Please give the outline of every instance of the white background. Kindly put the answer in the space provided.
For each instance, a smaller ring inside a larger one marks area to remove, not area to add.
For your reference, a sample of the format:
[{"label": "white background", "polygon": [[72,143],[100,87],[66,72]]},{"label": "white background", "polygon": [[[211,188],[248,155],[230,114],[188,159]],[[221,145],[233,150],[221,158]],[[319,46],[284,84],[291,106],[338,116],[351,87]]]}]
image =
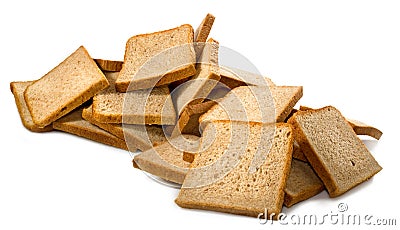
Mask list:
[{"label": "white background", "polygon": [[[400,76],[400,6],[398,1],[279,1],[242,1],[235,3],[228,1],[94,1],[90,3],[79,1],[1,1],[0,6],[0,59],[1,73],[0,82],[1,134],[0,167],[0,229],[137,229],[141,227],[185,229],[204,229],[220,227],[225,229],[310,228],[305,226],[262,225],[254,218],[204,211],[181,209],[173,202],[179,191],[156,183],[132,167],[128,152],[59,132],[40,134],[30,132],[22,127],[9,86],[10,81],[38,79],[83,44],[94,58],[123,60],[125,43],[130,36],[171,28],[186,23],[192,24],[196,28],[208,11],[217,17],[210,35],[222,44],[246,56],[262,73],[270,77],[279,85],[304,85],[304,95],[299,104],[315,107],[334,105],[346,116],[377,126],[385,133],[379,142],[365,137],[369,149],[384,169],[372,179],[339,198],[330,199],[325,192],[310,200],[283,211],[290,215],[337,213],[338,203],[346,203],[350,209],[345,214],[367,214],[384,218],[396,218],[400,225],[398,190],[399,160],[398,87],[397,80]],[[338,227],[326,224],[326,228]]]}]

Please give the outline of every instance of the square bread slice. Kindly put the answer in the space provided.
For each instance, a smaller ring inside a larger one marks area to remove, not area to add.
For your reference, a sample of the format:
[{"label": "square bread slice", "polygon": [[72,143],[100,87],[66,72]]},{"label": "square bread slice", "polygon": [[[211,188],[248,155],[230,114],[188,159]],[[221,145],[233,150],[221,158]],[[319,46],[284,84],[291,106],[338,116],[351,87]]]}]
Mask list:
[{"label": "square bread slice", "polygon": [[308,199],[316,195],[324,190],[324,185],[317,175],[315,173],[308,163],[294,159],[292,160],[291,169],[287,181],[285,189],[284,205],[287,207],[291,207],[295,204]]},{"label": "square bread slice", "polygon": [[44,126],[46,127],[42,128],[37,125],[33,122],[32,117],[29,111],[24,98],[24,92],[28,86],[34,83],[34,81],[20,81],[18,82],[11,82],[10,84],[10,88],[14,96],[15,101],[19,114],[21,120],[24,127],[33,132],[47,132],[53,130],[52,125]]},{"label": "square bread slice", "polygon": [[119,92],[124,92],[134,90],[151,88],[155,86],[165,85],[179,80],[187,78],[195,74],[195,66],[196,58],[193,43],[194,32],[192,26],[186,24],[181,26],[168,30],[147,34],[143,34],[131,37],[127,42],[126,46],[124,62],[118,78],[116,82],[116,87]]},{"label": "square bread slice", "polygon": [[262,75],[243,70],[237,68],[224,66],[220,66],[220,73],[221,77],[220,82],[226,86],[232,89],[241,86],[251,85],[258,86],[275,86],[275,85],[271,79]]},{"label": "square bread slice", "polygon": [[121,149],[128,150],[127,146],[124,140],[119,138],[100,128],[90,123],[82,118],[82,108],[79,108],[74,111],[70,113],[58,120],[53,123],[53,128],[57,130],[63,131],[69,133],[82,137],[101,143],[119,148]]},{"label": "square bread slice", "polygon": [[219,72],[218,59],[218,52],[219,46],[218,42],[210,38],[205,45],[201,58],[200,62],[196,65],[197,70],[196,74],[190,80],[181,85],[174,91],[172,95],[174,104],[177,111],[180,116],[186,106],[192,104],[197,104],[203,102],[213,89],[217,85],[220,78]]},{"label": "square bread slice", "polygon": [[177,124],[174,129],[171,135],[172,137],[177,136],[181,134],[189,134],[199,136],[201,136],[199,128],[199,117],[206,112],[213,106],[217,103],[214,101],[207,101],[199,104],[190,105],[185,108],[178,120]]},{"label": "square bread slice", "polygon": [[190,163],[183,160],[183,153],[187,151],[194,152],[198,151],[199,137],[190,135],[184,135],[182,136],[178,136],[167,141],[160,145],[158,145],[139,154],[134,157],[133,162],[134,166],[136,166],[140,169],[161,178],[175,183],[182,184],[188,170]]},{"label": "square bread slice", "polygon": [[151,89],[138,90],[122,93],[117,92],[115,86],[115,82],[118,76],[118,72],[109,72],[105,74],[110,83],[110,87],[94,96],[93,101],[93,116],[96,121],[103,123],[114,123],[137,124],[143,125],[146,124],[169,125],[174,125],[176,121],[176,113],[171,99],[169,90],[167,86],[162,86]]},{"label": "square bread slice", "polygon": [[296,113],[290,118],[288,122],[293,125],[295,138],[304,153],[310,164],[323,182],[331,197],[339,196],[354,187],[370,178],[382,169],[368,150],[364,143],[359,139],[347,121],[337,109],[331,106],[328,106],[318,110],[300,111]]},{"label": "square bread slice", "polygon": [[[191,165],[178,196],[175,201],[180,207],[210,210],[257,217],[267,211],[268,218],[279,215],[283,204],[284,190],[291,165],[293,140],[291,125],[281,123],[277,124],[268,124],[241,122],[217,121],[208,124],[205,129],[200,144],[200,151]],[[253,167],[255,162],[257,166]]]},{"label": "square bread slice", "polygon": [[61,63],[41,78],[31,85],[25,90],[24,97],[34,123],[40,127],[44,127],[78,107],[97,93],[108,86],[109,84],[103,73],[97,66],[93,59],[89,55],[85,48],[81,46]]},{"label": "square bread slice", "polygon": [[102,71],[119,72],[122,68],[123,62],[121,61],[106,60],[102,59],[94,59],[94,60],[98,66]]},{"label": "square bread slice", "polygon": [[149,149],[164,142],[168,140],[167,139],[161,126],[155,125],[136,125],[105,123],[101,123],[97,121],[93,118],[92,107],[91,105],[83,110],[82,115],[83,118],[92,124],[97,126],[126,141],[126,143],[130,150],[135,150],[136,148],[142,151]]},{"label": "square bread slice", "polygon": [[207,112],[202,115],[199,120],[201,124],[209,121],[218,120],[232,120],[258,122],[268,123],[284,121],[294,106],[301,97],[302,95],[302,86],[276,86],[272,87],[264,86],[242,86],[236,88],[231,91]]}]

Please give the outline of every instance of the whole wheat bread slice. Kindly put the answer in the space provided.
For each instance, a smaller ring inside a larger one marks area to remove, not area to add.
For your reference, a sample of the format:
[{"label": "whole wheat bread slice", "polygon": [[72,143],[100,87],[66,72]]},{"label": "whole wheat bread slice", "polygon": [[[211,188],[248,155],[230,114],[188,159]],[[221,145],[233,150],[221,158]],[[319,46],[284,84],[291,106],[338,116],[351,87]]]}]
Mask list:
[{"label": "whole wheat bread slice", "polygon": [[220,79],[218,61],[218,52],[219,46],[218,42],[212,39],[209,39],[204,48],[200,62],[196,67],[196,75],[192,77],[189,81],[183,84],[176,89],[172,95],[175,107],[179,115],[181,114],[186,106],[192,104],[197,104],[203,102],[217,84],[219,79]]},{"label": "whole wheat bread slice", "polygon": [[149,149],[164,142],[168,139],[165,137],[162,126],[152,125],[132,125],[124,124],[102,123],[97,121],[93,118],[92,107],[91,105],[83,110],[82,115],[83,118],[93,124],[103,129],[120,138],[125,140],[129,149],[134,149],[136,148],[142,151]]},{"label": "whole wheat bread slice", "polygon": [[127,146],[124,140],[115,136],[108,132],[90,123],[82,118],[82,108],[79,108],[74,111],[61,118],[53,123],[53,128],[57,130],[63,131],[69,133],[82,137],[101,143],[123,149],[128,150]]},{"label": "whole wheat bread slice", "polygon": [[[284,196],[284,191],[292,157],[293,140],[291,127],[287,124],[266,124],[241,122],[218,121],[207,124],[200,142],[200,154],[194,158],[178,196],[175,201],[180,207],[211,210],[258,217],[258,215],[268,211],[268,218],[275,212],[275,218],[281,210]],[[259,153],[267,158],[261,157],[260,165],[251,171],[252,164]],[[204,145],[211,145],[207,149]],[[271,144],[268,148],[266,142]]]},{"label": "whole wheat bread slice", "polygon": [[331,197],[339,196],[354,187],[370,178],[382,169],[368,150],[364,143],[358,137],[346,120],[338,110],[332,106],[328,106],[318,110],[300,111],[294,114],[288,121],[294,126],[294,135],[297,141],[309,162],[323,182]]},{"label": "whole wheat bread slice", "polygon": [[171,139],[163,143],[136,155],[133,160],[134,165],[135,165],[142,170],[152,174],[161,178],[175,183],[182,184],[188,170],[190,163],[183,160],[183,153],[187,151],[194,152],[198,151],[198,141],[199,137],[190,135],[183,135]]},{"label": "whole wheat bread slice", "polygon": [[94,60],[97,64],[99,68],[103,71],[118,72],[122,69],[123,62],[121,61],[106,60],[102,59],[94,59]]},{"label": "whole wheat bread slice", "polygon": [[324,190],[324,186],[322,182],[315,173],[308,163],[294,159],[292,160],[291,169],[287,181],[285,189],[285,193],[284,204],[286,207],[290,207],[295,204],[308,199],[316,195]]},{"label": "whole wheat bread slice", "polygon": [[181,26],[168,30],[147,34],[143,34],[131,37],[127,42],[126,47],[124,61],[123,65],[116,83],[116,87],[119,92],[124,92],[133,90],[151,88],[155,86],[165,85],[191,76],[195,74],[195,66],[196,58],[193,43],[194,34],[193,29],[190,25],[185,24]]},{"label": "whole wheat bread slice", "polygon": [[171,99],[169,90],[167,86],[162,86],[151,89],[138,90],[122,93],[116,92],[115,83],[119,75],[117,72],[111,73],[105,73],[110,83],[110,87],[97,94],[93,99],[93,116],[96,121],[103,123],[113,123],[138,124],[142,125],[146,124],[169,125],[174,125],[176,121],[176,113]]},{"label": "whole wheat bread slice", "polygon": [[208,101],[201,103],[187,106],[182,113],[171,135],[172,137],[177,136],[181,134],[189,134],[199,136],[201,136],[199,129],[199,117],[207,111],[214,105],[217,103],[214,101]]},{"label": "whole wheat bread slice", "polygon": [[200,123],[203,123],[214,120],[232,120],[259,122],[267,123],[284,121],[296,103],[302,96],[302,86],[277,86],[273,87],[263,86],[242,86],[234,89],[221,99],[218,104],[214,106],[207,112],[200,117]]},{"label": "whole wheat bread slice", "polygon": [[89,55],[85,48],[81,46],[61,63],[41,78],[31,85],[25,90],[24,97],[34,123],[40,127],[44,127],[78,107],[97,93],[108,86],[109,84],[103,73],[97,66],[93,59]]},{"label": "whole wheat bread slice", "polygon": [[271,79],[262,75],[243,70],[237,68],[224,66],[220,66],[220,73],[221,77],[220,82],[228,87],[232,89],[241,86],[251,85],[258,86],[275,86],[275,85]]},{"label": "whole wheat bread slice", "polygon": [[10,84],[10,88],[14,96],[15,101],[19,114],[22,123],[24,127],[33,132],[47,132],[53,130],[52,125],[49,125],[43,128],[40,127],[33,122],[32,117],[29,111],[24,98],[24,92],[28,86],[34,83],[34,81],[28,81],[24,82],[21,81],[17,82],[11,82]]}]

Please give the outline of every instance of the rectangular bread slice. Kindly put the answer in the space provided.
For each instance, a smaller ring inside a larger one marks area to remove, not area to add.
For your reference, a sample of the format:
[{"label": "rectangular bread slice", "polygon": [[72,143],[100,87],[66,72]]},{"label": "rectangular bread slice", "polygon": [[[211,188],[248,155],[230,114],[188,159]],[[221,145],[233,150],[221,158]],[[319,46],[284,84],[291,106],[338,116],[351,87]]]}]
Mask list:
[{"label": "rectangular bread slice", "polygon": [[219,46],[218,42],[210,38],[205,45],[200,62],[196,67],[196,74],[187,82],[179,86],[174,92],[172,96],[175,107],[179,115],[181,114],[187,105],[196,104],[203,102],[213,89],[217,85],[220,78],[219,72],[218,57],[218,52]]},{"label": "rectangular bread slice", "polygon": [[186,24],[181,26],[168,30],[147,34],[143,34],[131,37],[126,44],[124,62],[116,83],[116,87],[119,92],[124,92],[134,90],[151,88],[155,86],[165,85],[179,80],[187,78],[195,74],[195,66],[196,58],[193,43],[194,32],[192,26]]},{"label": "rectangular bread slice", "polygon": [[347,121],[337,109],[331,106],[328,106],[318,110],[300,111],[296,113],[289,119],[289,123],[293,125],[296,140],[304,153],[310,164],[316,172],[323,182],[331,197],[339,196],[354,187],[370,178],[382,169],[368,150],[364,143],[359,139]]},{"label": "rectangular bread slice", "polygon": [[195,157],[183,184],[178,196],[175,201],[180,207],[210,210],[257,217],[258,215],[268,211],[268,218],[277,216],[281,211],[284,195],[284,190],[289,172],[292,156],[293,137],[290,125],[281,123],[277,124],[268,124],[241,122],[216,121],[206,125],[200,144],[200,154]]},{"label": "rectangular bread slice", "polygon": [[221,77],[220,82],[226,86],[232,89],[241,86],[251,85],[258,86],[275,86],[275,85],[271,79],[262,75],[243,70],[237,68],[224,66],[220,66],[220,73]]},{"label": "rectangular bread slice", "polygon": [[92,105],[83,110],[82,115],[84,119],[92,124],[97,126],[126,141],[126,143],[129,149],[138,149],[144,151],[162,143],[168,140],[167,139],[161,126],[153,125],[132,125],[124,124],[102,123],[97,121],[93,118],[92,109]]},{"label": "rectangular bread slice", "polygon": [[180,184],[182,184],[188,170],[190,163],[183,160],[183,153],[188,151],[191,152],[196,152],[198,149],[199,137],[190,135],[184,135],[182,136],[178,136],[167,141],[163,143],[136,155],[133,160],[134,166],[136,166],[140,169],[163,179],[169,181]]},{"label": "rectangular bread slice", "polygon": [[61,63],[41,78],[31,85],[27,87],[24,94],[25,100],[32,117],[32,121],[40,127],[44,127],[78,107],[97,93],[108,86],[109,84],[103,73],[97,66],[93,59],[89,55],[85,48],[81,46]]},{"label": "rectangular bread slice", "polygon": [[200,117],[200,124],[210,121],[217,120],[232,120],[258,122],[269,123],[284,121],[289,114],[293,107],[302,96],[302,86],[277,86],[273,87],[263,86],[242,86],[236,88],[231,91],[214,106],[207,112]]},{"label": "rectangular bread slice", "polygon": [[63,131],[69,133],[82,137],[101,143],[123,149],[128,150],[127,146],[124,140],[119,138],[100,128],[90,123],[82,118],[82,108],[79,108],[74,111],[70,113],[58,120],[53,123],[53,128],[57,130]]},{"label": "rectangular bread slice", "polygon": [[94,96],[93,101],[93,116],[96,121],[103,123],[113,123],[138,124],[142,125],[146,124],[169,125],[174,125],[176,121],[176,113],[171,99],[169,90],[167,86],[162,86],[151,89],[138,90],[122,93],[117,92],[115,86],[115,82],[119,76],[118,72],[110,72],[106,74],[111,86]]},{"label": "rectangular bread slice", "polygon": [[214,101],[208,101],[201,103],[187,106],[182,113],[171,135],[172,137],[177,136],[181,134],[189,134],[199,136],[201,136],[199,128],[199,117],[207,111],[214,105],[217,103]]},{"label": "rectangular bread slice", "polygon": [[34,81],[28,81],[24,82],[20,81],[18,82],[11,82],[10,84],[10,88],[14,96],[15,101],[19,114],[22,123],[24,127],[33,132],[47,132],[53,130],[52,125],[44,126],[46,127],[42,128],[37,125],[33,122],[32,117],[29,111],[24,98],[24,92],[28,86],[34,83]]},{"label": "rectangular bread slice", "polygon": [[291,169],[287,181],[285,189],[285,193],[284,204],[286,207],[290,207],[297,203],[308,199],[314,196],[323,191],[325,187],[322,182],[315,173],[308,163],[294,159],[292,160]]},{"label": "rectangular bread slice", "polygon": [[122,69],[123,62],[121,61],[106,60],[102,59],[94,59],[94,60],[97,64],[99,68],[103,71],[118,72]]}]

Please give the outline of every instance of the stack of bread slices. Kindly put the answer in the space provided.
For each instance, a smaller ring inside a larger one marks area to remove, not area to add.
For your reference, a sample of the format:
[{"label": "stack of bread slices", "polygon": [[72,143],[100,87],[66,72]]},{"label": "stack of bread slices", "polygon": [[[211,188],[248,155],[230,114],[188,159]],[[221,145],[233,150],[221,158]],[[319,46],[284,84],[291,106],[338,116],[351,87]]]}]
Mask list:
[{"label": "stack of bread slices", "polygon": [[370,178],[382,169],[357,135],[369,135],[377,139],[383,134],[378,129],[343,117],[339,110],[331,106],[317,109],[301,106],[297,111],[294,107],[303,94],[303,86],[278,86],[268,77],[238,69],[219,65],[218,60],[219,43],[214,38],[208,38],[215,18],[208,13],[195,32],[189,24],[163,31],[133,36],[127,41],[124,61],[114,61],[92,58],[84,47],[80,47],[56,67],[39,79],[27,82],[14,82],[10,84],[23,125],[32,132],[48,132],[54,129],[70,133],[135,153],[132,166],[159,178],[180,185],[180,191],[175,201],[180,207],[203,209],[258,217],[267,210],[268,218],[275,218],[281,211],[283,205],[289,207],[326,190],[332,198],[338,196]]}]

